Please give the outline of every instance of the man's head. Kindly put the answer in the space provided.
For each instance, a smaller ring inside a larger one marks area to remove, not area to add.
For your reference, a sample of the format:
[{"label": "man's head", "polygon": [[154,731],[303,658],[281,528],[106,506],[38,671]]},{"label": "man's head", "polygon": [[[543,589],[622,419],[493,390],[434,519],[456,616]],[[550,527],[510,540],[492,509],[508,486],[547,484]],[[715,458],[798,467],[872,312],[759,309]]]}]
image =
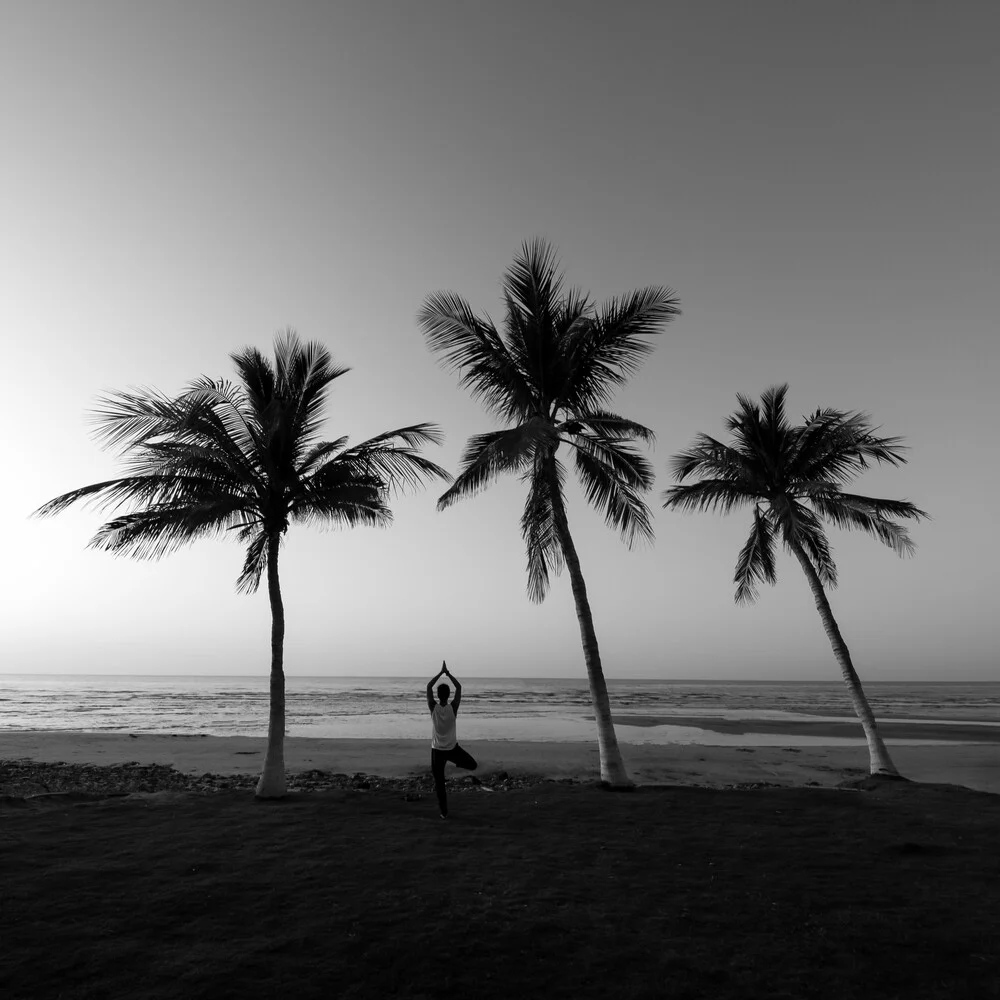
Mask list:
[{"label": "man's head", "polygon": [[437,686],[437,693],[440,704],[444,705],[447,704],[450,693],[450,688],[448,684],[443,683]]}]

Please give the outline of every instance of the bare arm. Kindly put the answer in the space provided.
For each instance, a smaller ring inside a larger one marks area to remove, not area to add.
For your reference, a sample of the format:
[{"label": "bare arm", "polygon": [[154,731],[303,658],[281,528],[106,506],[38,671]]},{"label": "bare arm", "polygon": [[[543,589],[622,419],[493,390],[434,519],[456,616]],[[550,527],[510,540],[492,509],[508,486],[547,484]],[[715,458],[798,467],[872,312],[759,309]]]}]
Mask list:
[{"label": "bare arm", "polygon": [[435,704],[433,689],[435,683],[442,675],[448,672],[443,660],[443,669],[439,671],[436,675],[429,680],[426,687],[427,702],[429,711],[433,711]]},{"label": "bare arm", "polygon": [[452,702],[453,710],[457,716],[461,700],[462,692],[462,685],[447,668],[445,664],[443,671],[446,676],[452,681],[455,687],[455,694]]}]

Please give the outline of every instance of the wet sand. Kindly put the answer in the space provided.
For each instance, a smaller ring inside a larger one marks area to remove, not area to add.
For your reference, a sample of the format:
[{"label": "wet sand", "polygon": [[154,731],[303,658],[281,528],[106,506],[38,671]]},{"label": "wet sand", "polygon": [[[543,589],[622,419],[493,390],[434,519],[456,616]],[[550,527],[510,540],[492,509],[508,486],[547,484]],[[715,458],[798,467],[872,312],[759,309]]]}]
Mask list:
[{"label": "wet sand", "polygon": [[[743,747],[678,744],[620,744],[630,776],[639,784],[701,785],[715,788],[757,781],[793,787],[811,784],[828,787],[867,772],[867,749],[863,746]],[[259,772],[265,747],[264,737],[241,737],[104,734],[57,731],[0,732],[0,761],[26,759],[50,762],[110,764],[131,762],[169,765],[187,774],[243,774]],[[285,743],[286,767],[290,773],[311,770],[402,777],[429,770],[429,748],[427,740],[318,739],[287,736]],[[597,780],[599,774],[597,743],[468,740],[461,744],[478,759],[481,773],[510,772],[530,773],[557,779]],[[1000,746],[996,743],[948,743],[892,746],[890,734],[890,750],[901,773],[916,781],[964,785],[979,790],[1000,793]]]},{"label": "wet sand", "polygon": [[[732,735],[749,734],[774,734],[842,739],[858,738],[861,732],[860,722],[850,719],[839,720],[733,719],[715,717],[680,715],[676,716],[616,715],[613,720],[615,725],[652,728],[664,725],[689,726],[713,732]],[[964,743],[1000,743],[1000,725],[963,722],[900,721],[880,719],[877,726],[884,740],[919,740]],[[590,721],[594,716],[585,716]]]}]

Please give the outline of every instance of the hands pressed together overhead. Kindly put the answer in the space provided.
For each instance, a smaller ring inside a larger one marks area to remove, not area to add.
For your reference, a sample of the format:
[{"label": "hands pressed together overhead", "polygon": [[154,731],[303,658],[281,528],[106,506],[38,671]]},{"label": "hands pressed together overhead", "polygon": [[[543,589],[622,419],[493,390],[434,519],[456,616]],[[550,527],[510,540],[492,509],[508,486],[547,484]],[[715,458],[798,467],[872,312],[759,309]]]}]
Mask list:
[{"label": "hands pressed together overhead", "polygon": [[461,686],[455,677],[450,671],[445,661],[442,661],[442,667],[439,671],[428,683],[428,689],[430,689],[440,677],[444,676],[450,679],[455,685],[457,690]]}]

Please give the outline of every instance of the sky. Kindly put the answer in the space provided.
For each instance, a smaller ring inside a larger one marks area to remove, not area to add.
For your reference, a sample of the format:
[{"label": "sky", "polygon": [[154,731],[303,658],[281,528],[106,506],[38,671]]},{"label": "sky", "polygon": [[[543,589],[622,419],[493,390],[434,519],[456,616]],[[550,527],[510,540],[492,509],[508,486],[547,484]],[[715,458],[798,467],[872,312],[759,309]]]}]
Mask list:
[{"label": "sky", "polygon": [[[907,438],[909,465],[865,475],[856,490],[911,500],[934,517],[912,528],[917,554],[902,560],[872,539],[830,529],[841,580],[830,600],[862,679],[996,680],[996,522],[1000,257],[1000,65],[994,56],[1000,14],[995,4],[466,2],[40,2],[7,6],[0,35],[0,328],[4,333],[4,557],[1,671],[266,675],[270,661],[267,593],[235,594],[243,554],[233,541],[205,541],[156,563],[127,560],[85,547],[102,515],[82,508],[43,521],[28,515],[55,494],[115,475],[115,459],[96,445],[86,415],[102,392],[140,385],[177,393],[195,376],[230,374],[229,353],[247,344],[269,350],[276,332],[290,326],[353,370],[332,387],[326,436],[361,438],[420,420],[440,423],[447,440],[431,456],[453,472],[466,437],[497,426],[427,351],[415,317],[426,295],[447,288],[498,317],[500,278],[523,242],[541,236],[557,247],[567,281],[601,300],[652,284],[674,288],[683,311],[613,407],[655,430],[654,545],[629,550],[571,484],[568,508],[608,677],[837,680],[839,673],[799,566],[782,553],[777,582],[752,606],[734,605],[732,573],[751,515],[682,514],[661,509],[670,457],[701,431],[720,436],[736,398],[787,381],[793,418],[824,405],[869,412],[885,433]],[[586,674],[568,576],[558,578],[543,605],[529,602],[519,521],[524,489],[515,477],[439,514],[435,488],[396,499],[391,529],[290,530],[282,556],[288,675],[431,675],[444,657],[457,676],[582,676]]]}]

